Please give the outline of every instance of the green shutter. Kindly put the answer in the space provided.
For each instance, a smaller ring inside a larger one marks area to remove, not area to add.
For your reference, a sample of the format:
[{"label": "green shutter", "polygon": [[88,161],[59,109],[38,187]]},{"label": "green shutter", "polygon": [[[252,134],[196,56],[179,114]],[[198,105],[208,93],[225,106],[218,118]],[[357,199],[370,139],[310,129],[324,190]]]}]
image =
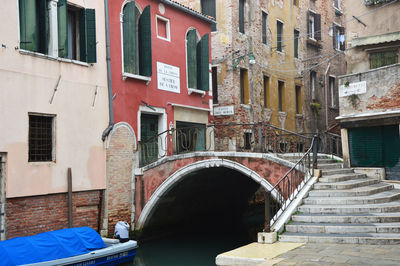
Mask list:
[{"label": "green shutter", "polygon": [[151,34],[151,14],[150,5],[148,5],[143,11],[139,19],[139,71],[140,75],[147,76],[152,76],[152,57]]},{"label": "green shutter", "polygon": [[96,36],[95,13],[95,9],[82,9],[80,12],[80,20],[79,24],[80,28],[80,60],[85,62],[92,63],[96,63]]},{"label": "green shutter", "polygon": [[[216,18],[216,0],[201,0],[201,9],[202,13],[213,17],[214,18]],[[217,24],[213,23],[211,25],[211,31],[216,31],[216,25]]]},{"label": "green shutter", "polygon": [[197,45],[197,64],[198,62],[197,69],[198,74],[197,77],[197,88],[201,90],[208,91],[209,89],[209,35],[205,34]]},{"label": "green shutter", "polygon": [[38,52],[45,54],[49,53],[48,52],[48,43],[47,36],[48,28],[47,1],[45,0],[40,0],[38,3],[38,44],[39,42]]},{"label": "green shutter", "polygon": [[349,144],[350,152],[351,166],[356,167],[379,167],[383,166],[382,145],[382,131],[381,127],[366,127],[362,128],[353,128],[349,129]]},{"label": "green shutter", "polygon": [[19,0],[19,8],[20,30],[20,48],[25,50],[34,51],[38,51],[37,35],[37,29],[36,20],[37,22],[36,1],[34,0]]},{"label": "green shutter", "polygon": [[187,33],[187,48],[186,46],[187,52],[187,65],[188,87],[191,88],[197,88],[197,58],[196,53],[197,47],[196,49],[197,39],[197,32],[194,28]]},{"label": "green shutter", "polygon": [[58,19],[58,56],[61,57],[66,57],[68,53],[68,43],[67,28],[68,22],[67,24],[68,15],[67,4],[67,0],[59,0],[58,3],[57,13]]},{"label": "green shutter", "polygon": [[124,72],[129,73],[136,74],[136,60],[137,62],[136,55],[136,21],[135,6],[135,2],[133,1],[126,4],[123,10],[123,36],[124,68]]}]

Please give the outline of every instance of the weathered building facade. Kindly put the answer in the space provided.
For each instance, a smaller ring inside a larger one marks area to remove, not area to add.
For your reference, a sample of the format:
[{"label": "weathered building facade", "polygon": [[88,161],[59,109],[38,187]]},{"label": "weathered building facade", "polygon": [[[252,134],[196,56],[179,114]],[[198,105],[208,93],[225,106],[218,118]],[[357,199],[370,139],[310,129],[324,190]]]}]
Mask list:
[{"label": "weathered building facade", "polygon": [[354,1],[344,1],[347,7],[349,20],[346,33],[348,50],[346,52],[346,57],[348,69],[348,74],[340,77],[340,89],[339,93],[340,115],[338,119],[342,128],[343,155],[346,164],[353,167],[385,167],[386,179],[400,180],[400,139],[399,135],[400,115],[400,66],[399,62],[400,50],[400,1],[365,1],[362,5],[354,3]]},{"label": "weathered building facade", "polygon": [[319,132],[321,133],[326,131],[339,134],[340,132],[337,121],[334,119],[339,115],[338,92],[338,76],[342,75],[346,73],[345,48],[345,14],[347,7],[342,0],[326,1],[299,1],[302,22],[300,43],[303,43],[304,53],[301,59],[303,63],[302,75],[304,86],[304,108],[305,126],[308,132]]},{"label": "weathered building facade", "polygon": [[175,139],[169,136],[178,130],[184,133],[184,128],[195,126],[200,128],[197,135],[190,135],[195,138],[188,150],[204,149],[205,141],[205,129],[208,123],[212,105],[210,91],[210,65],[211,61],[210,36],[210,25],[215,22],[212,18],[190,9],[174,1],[130,0],[109,1],[111,53],[111,64],[113,100],[113,111],[115,124],[106,141],[107,153],[107,188],[103,229],[102,234],[112,234],[117,221],[122,220],[129,222],[134,230],[135,216],[135,203],[142,197],[144,192],[135,188],[143,182],[139,167],[152,162],[172,151],[169,143],[180,140],[186,144],[189,140]]},{"label": "weathered building facade", "polygon": [[[100,135],[106,127],[108,122],[107,101],[104,6],[102,1],[93,0],[49,1],[21,0],[19,1],[3,1],[0,13],[1,22],[0,27],[1,42],[0,55],[0,109],[2,114],[0,138],[0,229],[1,239],[32,234],[74,226],[89,226],[95,229],[99,227],[102,194],[106,186],[106,152]],[[67,177],[69,167],[72,174],[72,199],[68,205],[68,186]]]}]

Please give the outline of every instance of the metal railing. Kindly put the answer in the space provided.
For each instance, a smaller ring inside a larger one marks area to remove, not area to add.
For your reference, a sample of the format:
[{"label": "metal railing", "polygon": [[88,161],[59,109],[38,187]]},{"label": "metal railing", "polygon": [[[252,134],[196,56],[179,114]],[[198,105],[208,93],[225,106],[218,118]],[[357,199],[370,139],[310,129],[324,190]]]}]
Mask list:
[{"label": "metal railing", "polygon": [[144,166],[166,156],[180,154],[197,151],[225,151],[256,152],[260,153],[270,152],[274,153],[305,152],[307,147],[311,145],[312,137],[303,135],[268,124],[260,123],[245,124],[233,123],[225,124],[203,125],[187,127],[172,128],[144,141],[139,141],[140,167]]},{"label": "metal railing", "polygon": [[338,157],[342,157],[342,149],[341,136],[330,132],[324,132],[323,136],[322,137],[321,146],[319,150],[319,151],[324,153],[327,154],[338,156]]},{"label": "metal railing", "polygon": [[308,150],[304,153],[293,167],[276,183],[272,189],[266,191],[265,196],[265,217],[264,232],[270,232],[271,228],[279,218],[293,200],[298,192],[300,191],[302,185],[306,183],[314,173],[314,170],[317,166],[317,160],[319,137],[315,135]]}]

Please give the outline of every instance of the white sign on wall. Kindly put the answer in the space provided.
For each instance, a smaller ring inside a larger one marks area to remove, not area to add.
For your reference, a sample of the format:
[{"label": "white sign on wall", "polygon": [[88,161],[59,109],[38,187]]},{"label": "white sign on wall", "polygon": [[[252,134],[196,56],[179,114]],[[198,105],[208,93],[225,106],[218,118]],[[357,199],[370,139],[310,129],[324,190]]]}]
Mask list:
[{"label": "white sign on wall", "polygon": [[339,93],[339,97],[344,97],[355,94],[362,94],[366,93],[366,81],[360,81],[362,82],[351,83],[347,86],[343,85],[340,86]]},{"label": "white sign on wall", "polygon": [[157,62],[157,75],[158,89],[172,92],[176,93],[180,93],[180,71],[179,67],[177,67],[159,62]]},{"label": "white sign on wall", "polygon": [[223,106],[219,107],[215,107],[213,113],[214,111],[214,116],[221,116],[234,115],[234,106]]}]

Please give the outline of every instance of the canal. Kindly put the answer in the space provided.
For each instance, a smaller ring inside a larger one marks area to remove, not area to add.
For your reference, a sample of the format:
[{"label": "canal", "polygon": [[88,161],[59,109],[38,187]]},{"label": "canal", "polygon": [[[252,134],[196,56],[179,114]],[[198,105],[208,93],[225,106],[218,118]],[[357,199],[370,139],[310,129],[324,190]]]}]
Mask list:
[{"label": "canal", "polygon": [[156,209],[148,222],[144,231],[137,235],[139,247],[135,263],[138,266],[215,265],[215,257],[219,254],[247,244],[256,241],[257,232],[261,232],[264,221],[264,195],[260,185],[250,178],[230,169],[222,168],[213,168],[192,173],[174,187],[160,200]]}]

